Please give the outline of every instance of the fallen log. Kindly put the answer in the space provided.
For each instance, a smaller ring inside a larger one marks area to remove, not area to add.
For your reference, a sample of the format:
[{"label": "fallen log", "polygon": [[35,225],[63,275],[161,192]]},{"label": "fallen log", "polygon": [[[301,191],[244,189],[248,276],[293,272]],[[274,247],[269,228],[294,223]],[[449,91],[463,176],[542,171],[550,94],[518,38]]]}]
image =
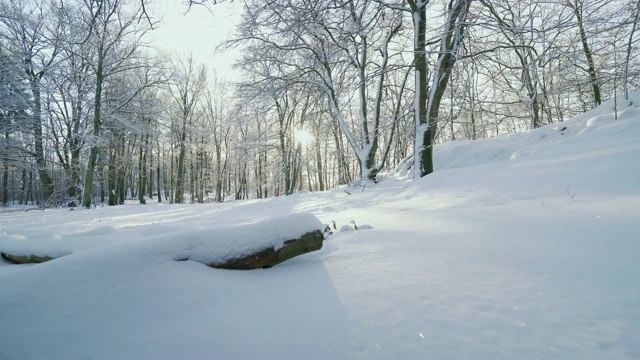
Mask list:
[{"label": "fallen log", "polygon": [[268,268],[300,255],[321,249],[324,240],[323,225],[312,213],[295,213],[255,223],[214,229],[203,232],[185,233],[183,239],[179,240],[180,246],[183,250],[174,256],[174,260],[182,261],[187,260],[196,261],[217,269],[249,270],[251,269]]},{"label": "fallen log", "polygon": [[323,233],[319,230],[315,230],[307,233],[296,239],[286,240],[281,248],[268,247],[244,256],[230,259],[220,263],[216,262],[208,263],[208,266],[219,269],[240,270],[246,270],[262,268],[269,268],[292,258],[303,254],[321,249],[324,237]]},{"label": "fallen log", "polygon": [[5,260],[13,264],[28,264],[41,263],[49,261],[55,258],[47,256],[27,255],[13,255],[2,252],[1,251],[0,256]]},{"label": "fallen log", "polygon": [[[311,213],[296,213],[256,223],[168,234],[150,238],[134,246],[153,248],[166,255],[172,254],[171,259],[179,261],[193,260],[214,268],[223,269],[244,270],[268,268],[300,255],[321,249],[323,244],[324,236],[322,223]],[[0,255],[5,261],[15,264],[40,263],[76,252],[67,248],[57,256],[45,255],[33,255],[33,253],[46,253],[46,250],[35,251],[30,247],[21,248],[13,243],[7,242],[0,251]]]}]

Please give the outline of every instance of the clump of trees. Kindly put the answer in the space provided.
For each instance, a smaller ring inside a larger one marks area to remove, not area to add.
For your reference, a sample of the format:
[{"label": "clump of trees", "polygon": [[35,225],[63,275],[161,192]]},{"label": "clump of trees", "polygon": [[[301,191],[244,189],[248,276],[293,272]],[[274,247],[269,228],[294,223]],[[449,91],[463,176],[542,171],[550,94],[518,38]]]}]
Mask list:
[{"label": "clump of trees", "polygon": [[[442,2],[427,0],[247,0],[235,35],[223,46],[239,48],[242,54],[236,66],[241,76],[230,83],[219,78],[215,71],[186,54],[172,54],[156,49],[147,41],[156,24],[147,0],[75,0],[59,2],[0,0],[0,194],[2,205],[69,203],[118,205],[131,198],[143,203],[150,199],[173,203],[218,201],[288,195],[302,190],[319,191],[350,183],[361,185],[379,180],[381,172],[396,169],[421,177],[433,172],[433,147],[435,143],[460,139],[476,139],[525,130],[568,119],[617,95],[623,99],[638,86],[640,68],[636,31],[640,7],[639,0],[540,2],[529,1],[453,0]],[[215,13],[215,2],[206,2]]]}]

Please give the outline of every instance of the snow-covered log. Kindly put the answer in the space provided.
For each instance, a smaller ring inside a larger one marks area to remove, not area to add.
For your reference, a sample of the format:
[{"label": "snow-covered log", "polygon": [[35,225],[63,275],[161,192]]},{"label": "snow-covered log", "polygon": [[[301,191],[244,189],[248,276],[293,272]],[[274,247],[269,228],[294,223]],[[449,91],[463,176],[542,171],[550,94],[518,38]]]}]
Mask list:
[{"label": "snow-covered log", "polygon": [[216,262],[206,264],[214,268],[225,269],[245,270],[261,268],[268,268],[297,256],[313,251],[319,250],[322,246],[323,238],[323,233],[319,230],[314,230],[303,235],[299,238],[284,241],[283,246],[277,249],[273,247],[267,247],[250,254],[230,259],[220,263]]},{"label": "snow-covered log", "polygon": [[[216,227],[167,233],[138,240],[133,246],[146,253],[153,253],[157,256],[178,261],[190,260],[199,262],[215,268],[228,269],[246,269],[267,268],[292,258],[321,248],[324,237],[322,223],[312,213],[295,213],[254,223],[223,227]],[[3,259],[14,264],[39,263],[51,260],[59,257],[84,251],[97,247],[104,249],[109,246],[118,246],[119,230],[108,227],[101,230],[100,235],[93,232],[80,234],[64,239],[31,239],[18,235],[10,235],[0,236],[0,252]],[[52,251],[52,243],[58,244],[56,250]]]},{"label": "snow-covered log", "polygon": [[205,236],[200,233],[191,235],[184,239],[182,245],[185,250],[173,259],[180,260],[191,260],[200,262],[214,268],[244,270],[262,268],[268,268],[299,255],[321,249],[323,240],[322,223],[311,213],[296,213],[252,224],[216,229]]},{"label": "snow-covered log", "polygon": [[49,256],[27,255],[13,255],[2,252],[0,252],[1,257],[8,262],[15,264],[42,263],[53,259],[54,258]]}]

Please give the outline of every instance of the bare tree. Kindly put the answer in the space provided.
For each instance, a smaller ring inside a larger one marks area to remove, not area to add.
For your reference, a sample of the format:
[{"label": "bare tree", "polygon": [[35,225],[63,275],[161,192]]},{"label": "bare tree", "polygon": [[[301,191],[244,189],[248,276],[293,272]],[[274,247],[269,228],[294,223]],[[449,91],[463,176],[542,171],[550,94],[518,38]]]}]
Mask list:
[{"label": "bare tree", "polygon": [[25,110],[29,104],[28,88],[23,80],[20,59],[9,53],[6,53],[0,41],[0,164],[2,164],[1,197],[2,206],[5,206],[18,195],[10,191],[9,181],[14,171],[19,172],[22,167],[22,172],[26,174],[26,166],[24,166],[22,158],[24,153],[20,134],[20,130],[28,116]]},{"label": "bare tree", "polygon": [[204,110],[211,141],[211,145],[213,150],[215,167],[214,171],[213,180],[214,198],[216,202],[222,202],[224,199],[224,183],[227,176],[229,164],[229,150],[230,136],[232,128],[229,124],[229,114],[230,106],[227,104],[226,83],[219,80],[217,74],[213,73],[209,78],[211,83],[205,89],[203,102]]},{"label": "bare tree", "polygon": [[177,140],[178,153],[175,203],[184,203],[185,181],[185,169],[187,150],[187,142],[188,136],[196,119],[196,107],[205,88],[206,82],[206,75],[205,68],[196,64],[195,60],[191,54],[190,56],[176,60],[173,67],[174,71],[171,77],[173,79],[169,86],[170,94],[174,101],[176,108],[176,119],[173,124],[172,128]]},{"label": "bare tree", "polygon": [[[102,112],[103,88],[108,80],[115,75],[134,68],[146,66],[139,63],[134,55],[139,51],[142,38],[149,29],[148,24],[137,22],[142,10],[142,6],[126,6],[125,0],[83,0],[83,16],[77,20],[78,31],[88,33],[83,45],[90,47],[90,53],[94,56],[85,59],[91,68],[95,79],[92,128],[91,135],[87,140],[91,150],[88,158],[84,182],[82,205],[87,208],[91,206],[94,173],[103,140],[101,136],[102,125],[106,118]],[[150,83],[137,89],[127,97],[114,106],[112,111],[116,111],[125,106],[140,93]]]},{"label": "bare tree", "polygon": [[283,194],[288,195],[293,194],[296,190],[297,183],[301,169],[302,144],[296,141],[294,132],[296,127],[302,127],[301,121],[297,117],[304,119],[305,115],[308,111],[310,104],[310,98],[298,89],[292,88],[286,90],[281,94],[274,94],[273,99],[275,105],[278,128],[278,133],[279,149],[281,156],[281,169],[284,182],[283,185]]},{"label": "bare tree", "polygon": [[[414,145],[414,178],[423,177],[433,172],[433,147],[435,139],[440,109],[440,105],[459,54],[468,24],[466,20],[472,0],[450,0],[444,12],[444,23],[432,41],[427,41],[428,24],[427,11],[431,4],[430,0],[387,1],[383,0],[374,0],[385,6],[411,15],[413,26],[413,38],[415,89],[413,105],[414,109],[415,134]],[[436,57],[433,67],[430,72],[428,62],[429,46],[437,46],[435,52]]]},{"label": "bare tree", "polygon": [[[487,24],[493,22],[497,23],[496,29],[501,36],[489,43],[475,44],[474,48],[478,53],[503,51],[515,55],[515,63],[508,63],[508,59],[501,57],[495,61],[498,65],[517,73],[515,81],[505,81],[510,91],[520,99],[526,107],[530,118],[530,128],[536,128],[543,125],[543,114],[546,97],[546,88],[539,73],[544,70],[545,65],[550,64],[548,52],[550,47],[554,45],[555,39],[562,30],[566,29],[567,15],[563,14],[562,7],[548,9],[549,4],[514,2],[493,2],[481,0],[484,9],[488,10],[489,18],[484,20]],[[492,58],[483,59],[492,62]]]},{"label": "bare tree", "polygon": [[48,199],[54,192],[54,183],[48,172],[45,148],[45,136],[42,117],[43,112],[42,85],[43,78],[50,70],[60,51],[58,44],[60,37],[58,19],[55,13],[55,9],[48,2],[41,3],[29,1],[8,0],[0,2],[0,23],[3,28],[0,34],[19,55],[22,60],[22,68],[31,93],[31,120],[29,125],[33,138],[33,148],[30,155],[36,160],[38,174],[43,187],[44,198]]},{"label": "bare tree", "polygon": [[270,62],[273,66],[269,74],[261,73],[261,81],[279,80],[286,84],[301,83],[318,89],[323,92],[333,116],[340,130],[345,136],[359,162],[361,181],[373,180],[380,169],[377,164],[378,146],[382,128],[381,104],[385,100],[388,72],[400,69],[399,64],[393,62],[389,48],[401,29],[401,17],[382,6],[370,1],[329,1],[311,2],[291,0],[277,2],[257,3],[247,9],[240,31],[239,40],[247,44],[251,52],[243,61],[246,69],[251,69],[256,62]]},{"label": "bare tree", "polygon": [[629,69],[633,47],[634,42],[633,40],[636,30],[640,15],[640,0],[636,0],[635,2],[632,2],[631,12],[632,14],[632,21],[631,19],[632,27],[629,33],[627,47],[624,64],[623,81],[624,95],[624,99],[627,100],[629,99],[629,91],[628,87],[629,79]]},{"label": "bare tree", "polygon": [[[60,44],[61,51],[60,56],[61,60],[54,69],[49,80],[49,85],[52,89],[47,105],[50,119],[51,138],[56,158],[67,174],[67,181],[66,192],[72,198],[79,200],[82,193],[81,153],[85,143],[85,139],[90,113],[91,94],[93,90],[93,79],[88,59],[93,55],[88,52],[88,48],[82,44],[87,35],[79,32],[70,22],[62,21],[61,28],[62,40]],[[69,7],[61,7],[58,11],[59,16],[68,19],[73,19],[79,16],[78,9]]]},{"label": "bare tree", "polygon": [[[586,10],[584,2],[577,0],[570,0],[565,3],[574,13],[577,25],[582,48],[587,64],[586,71],[589,76],[589,80],[593,93],[594,103],[596,107],[602,103],[601,86],[601,81],[597,72],[593,52],[589,44],[589,40],[586,32],[584,15]],[[599,8],[606,6],[608,2],[596,2],[595,5],[596,9],[589,9],[590,12],[597,12]]]}]

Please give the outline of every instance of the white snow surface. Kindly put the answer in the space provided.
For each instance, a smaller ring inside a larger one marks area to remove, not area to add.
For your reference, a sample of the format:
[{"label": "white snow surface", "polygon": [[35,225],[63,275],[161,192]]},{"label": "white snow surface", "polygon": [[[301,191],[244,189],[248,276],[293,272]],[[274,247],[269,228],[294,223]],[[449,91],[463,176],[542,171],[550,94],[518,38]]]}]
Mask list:
[{"label": "white snow surface", "polygon": [[[294,213],[256,223],[231,226],[207,228],[193,230],[177,229],[177,231],[166,231],[161,234],[152,236],[143,241],[139,240],[134,246],[152,250],[157,253],[163,252],[168,258],[179,261],[187,259],[207,264],[220,264],[231,259],[243,257],[268,248],[279,249],[284,246],[284,241],[296,239],[308,232],[316,230],[324,231],[324,225],[311,213]],[[130,238],[110,225],[77,234],[61,235],[44,234],[29,240],[23,235],[0,235],[0,251],[14,255],[32,255],[58,257],[78,252],[91,247],[97,247],[124,239],[128,240],[124,247],[132,246]],[[134,239],[141,237],[134,234]]]},{"label": "white snow surface", "polygon": [[[435,147],[436,172],[417,181],[388,175],[379,185],[266,199],[197,205],[137,204],[92,209],[29,211],[8,208],[0,212],[0,250],[62,257],[39,265],[12,265],[0,262],[0,359],[640,359],[640,106],[640,95],[636,94],[618,110],[619,119],[614,121],[612,101],[578,118],[524,133],[474,141],[456,141]],[[196,261],[174,261],[182,255],[220,258],[270,240],[275,247],[291,235],[318,228],[334,219],[339,227],[353,220],[359,225],[373,225],[372,230],[335,231],[318,251],[305,254],[268,269],[237,271],[212,269]]]}]

